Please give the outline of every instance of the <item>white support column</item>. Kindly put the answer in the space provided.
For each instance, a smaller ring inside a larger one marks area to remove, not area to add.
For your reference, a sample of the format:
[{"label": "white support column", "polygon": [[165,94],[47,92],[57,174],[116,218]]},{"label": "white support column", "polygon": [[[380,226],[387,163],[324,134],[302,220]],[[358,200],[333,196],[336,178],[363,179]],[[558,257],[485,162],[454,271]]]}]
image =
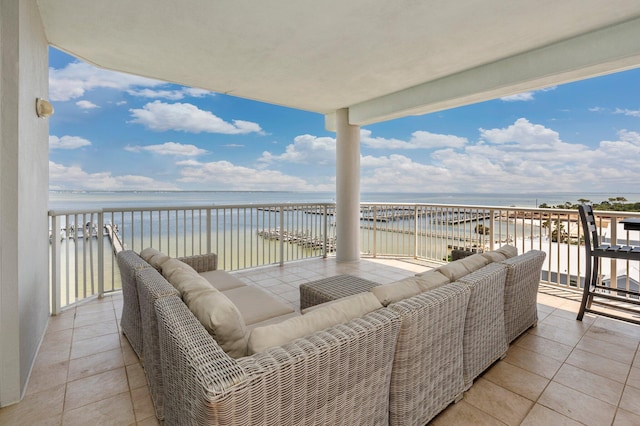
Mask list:
[{"label": "white support column", "polygon": [[336,112],[337,145],[336,150],[336,218],[337,228],[336,232],[337,242],[337,262],[354,262],[360,259],[360,141],[360,126],[349,124],[349,109],[341,109]]}]

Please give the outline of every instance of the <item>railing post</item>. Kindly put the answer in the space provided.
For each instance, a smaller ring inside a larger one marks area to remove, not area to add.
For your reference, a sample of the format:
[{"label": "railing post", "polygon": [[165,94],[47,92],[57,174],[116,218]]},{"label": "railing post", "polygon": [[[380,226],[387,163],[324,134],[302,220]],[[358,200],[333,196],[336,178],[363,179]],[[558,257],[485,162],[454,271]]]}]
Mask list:
[{"label": "railing post", "polygon": [[[101,210],[98,214],[98,229],[97,233],[98,249],[98,294],[99,298],[102,298],[104,294],[104,255],[105,257],[104,248],[104,210]],[[110,252],[109,255],[113,255]]]},{"label": "railing post", "polygon": [[417,260],[417,255],[418,249],[417,251],[418,243],[418,234],[417,230],[418,226],[418,207],[416,204],[414,207],[414,245],[413,258]]},{"label": "railing post", "polygon": [[490,226],[490,235],[489,250],[493,252],[495,245],[495,211],[494,209],[490,209],[490,216],[489,220]]},{"label": "railing post", "polygon": [[323,240],[323,258],[327,258],[328,250],[328,211],[327,206],[328,205],[324,204],[323,209],[323,220],[324,218],[323,226],[324,230],[323,231],[324,235]]},{"label": "railing post", "polygon": [[51,293],[51,311],[52,315],[58,315],[61,310],[61,274],[60,253],[61,245],[60,232],[61,228],[58,216],[54,214],[51,218],[52,225],[51,236]]},{"label": "railing post", "polygon": [[280,206],[280,216],[279,214],[280,221],[279,226],[280,224],[280,238],[279,242],[280,254],[280,263],[279,261],[280,266],[284,266],[284,206]]},{"label": "railing post", "polygon": [[374,205],[373,216],[373,258],[377,258],[377,205],[378,204]]},{"label": "railing post", "polygon": [[212,252],[212,239],[211,235],[212,231],[212,209],[208,208],[206,212],[206,253],[209,254]]}]

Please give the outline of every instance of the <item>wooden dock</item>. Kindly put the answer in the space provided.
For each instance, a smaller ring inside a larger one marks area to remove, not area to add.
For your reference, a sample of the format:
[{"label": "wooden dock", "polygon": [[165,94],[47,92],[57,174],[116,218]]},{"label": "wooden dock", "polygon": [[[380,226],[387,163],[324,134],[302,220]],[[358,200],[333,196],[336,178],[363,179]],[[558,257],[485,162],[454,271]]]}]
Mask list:
[{"label": "wooden dock", "polygon": [[124,246],[121,241],[119,236],[117,227],[110,224],[104,226],[113,249],[114,253],[116,256],[119,252],[124,250]]}]

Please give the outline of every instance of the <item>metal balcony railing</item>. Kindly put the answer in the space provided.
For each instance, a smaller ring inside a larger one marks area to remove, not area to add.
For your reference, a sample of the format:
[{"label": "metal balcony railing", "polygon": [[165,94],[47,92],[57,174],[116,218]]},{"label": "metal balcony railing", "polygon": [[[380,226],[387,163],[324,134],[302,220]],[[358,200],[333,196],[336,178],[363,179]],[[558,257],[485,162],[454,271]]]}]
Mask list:
[{"label": "metal balcony railing", "polygon": [[[115,254],[118,250],[129,249],[139,251],[150,245],[174,257],[213,252],[218,253],[219,269],[237,270],[316,257],[325,257],[336,250],[335,203],[288,204],[178,207],[107,208],[89,211],[49,211],[51,252],[50,272],[51,280],[51,311],[56,314],[63,308],[93,296],[119,290],[121,285]],[[362,256],[408,258],[437,262],[448,262],[452,248],[479,252],[495,249],[505,244],[515,245],[520,253],[533,249],[545,251],[547,255],[540,282],[578,291],[583,285],[586,260],[577,210],[425,204],[362,203],[360,245]],[[623,230],[619,222],[625,217],[640,217],[638,213],[596,212],[602,241],[625,245],[639,245],[640,236]],[[639,262],[618,261],[614,260],[603,262],[601,280],[614,288],[636,289],[640,278]]]}]

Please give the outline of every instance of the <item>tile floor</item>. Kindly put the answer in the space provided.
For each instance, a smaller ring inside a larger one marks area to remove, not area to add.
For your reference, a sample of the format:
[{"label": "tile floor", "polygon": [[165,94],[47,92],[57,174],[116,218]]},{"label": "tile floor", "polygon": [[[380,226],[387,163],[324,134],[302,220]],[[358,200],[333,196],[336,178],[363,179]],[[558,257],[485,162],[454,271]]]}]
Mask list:
[{"label": "tile floor", "polygon": [[[587,316],[582,323],[574,320],[578,305],[574,297],[556,297],[558,291],[541,289],[539,296],[539,326],[526,333],[512,344],[505,359],[495,364],[479,378],[458,404],[452,405],[432,421],[433,425],[640,425],[640,327],[601,317]],[[22,402],[0,409],[0,425],[83,425],[87,424],[142,425],[157,425],[142,367],[119,328],[118,322],[122,306],[122,295],[117,293],[71,309],[51,319]],[[381,283],[387,283],[426,270],[427,266],[408,261],[364,259],[356,264],[338,264],[332,258],[325,260],[317,259],[292,263],[283,268],[275,266],[237,272],[237,276],[249,284],[262,287],[295,307],[299,307],[298,284],[338,274],[352,274]]]}]

